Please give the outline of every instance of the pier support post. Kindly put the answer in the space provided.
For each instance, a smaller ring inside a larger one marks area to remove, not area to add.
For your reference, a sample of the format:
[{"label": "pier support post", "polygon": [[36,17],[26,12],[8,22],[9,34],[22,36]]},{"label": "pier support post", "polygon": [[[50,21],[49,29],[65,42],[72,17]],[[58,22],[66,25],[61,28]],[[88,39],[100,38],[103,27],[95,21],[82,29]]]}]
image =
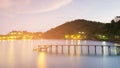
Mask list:
[{"label": "pier support post", "polygon": [[68,54],[70,54],[70,45],[68,45]]},{"label": "pier support post", "polygon": [[52,45],[50,45],[50,49],[49,50],[51,54],[52,52]]},{"label": "pier support post", "polygon": [[81,56],[83,53],[82,44],[81,47]]},{"label": "pier support post", "polygon": [[41,51],[40,45],[38,45],[38,51]]},{"label": "pier support post", "polygon": [[101,47],[102,55],[104,55],[104,53],[103,44]]},{"label": "pier support post", "polygon": [[94,48],[95,48],[94,51],[95,49],[95,54],[96,56],[96,44]]},{"label": "pier support post", "polygon": [[117,55],[120,55],[120,46],[116,46],[116,49]]},{"label": "pier support post", "polygon": [[111,48],[112,47],[108,46],[108,52],[110,56],[111,54]]},{"label": "pier support post", "polygon": [[74,53],[76,56],[76,44],[74,47]]},{"label": "pier support post", "polygon": [[61,49],[62,55],[63,53],[63,46],[62,44]]},{"label": "pier support post", "polygon": [[89,49],[89,44],[88,46],[88,56],[90,52]]},{"label": "pier support post", "polygon": [[56,45],[56,52],[58,55],[58,45]]}]

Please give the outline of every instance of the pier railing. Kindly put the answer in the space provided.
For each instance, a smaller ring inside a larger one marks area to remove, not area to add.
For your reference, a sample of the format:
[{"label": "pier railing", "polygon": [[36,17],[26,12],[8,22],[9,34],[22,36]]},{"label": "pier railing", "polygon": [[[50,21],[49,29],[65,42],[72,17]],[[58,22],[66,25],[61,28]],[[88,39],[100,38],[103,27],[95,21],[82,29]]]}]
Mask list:
[{"label": "pier railing", "polygon": [[68,54],[68,55],[70,54],[79,55],[77,54],[82,55],[119,55],[120,53],[120,46],[106,45],[38,45],[38,51],[44,51],[49,53],[64,54]]}]

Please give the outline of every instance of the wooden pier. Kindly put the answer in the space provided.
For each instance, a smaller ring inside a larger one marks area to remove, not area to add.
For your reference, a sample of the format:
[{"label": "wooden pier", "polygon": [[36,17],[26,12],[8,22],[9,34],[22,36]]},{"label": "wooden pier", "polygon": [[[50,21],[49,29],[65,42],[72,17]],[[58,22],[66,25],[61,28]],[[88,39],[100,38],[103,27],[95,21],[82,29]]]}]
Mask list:
[{"label": "wooden pier", "polygon": [[38,45],[38,51],[44,51],[49,53],[64,54],[68,54],[68,55],[72,53],[72,54],[76,55],[80,54],[78,55],[105,55],[106,52],[107,54],[108,55],[112,55],[112,53],[113,51],[118,53],[116,53],[117,55],[120,54],[120,46],[106,45]]}]

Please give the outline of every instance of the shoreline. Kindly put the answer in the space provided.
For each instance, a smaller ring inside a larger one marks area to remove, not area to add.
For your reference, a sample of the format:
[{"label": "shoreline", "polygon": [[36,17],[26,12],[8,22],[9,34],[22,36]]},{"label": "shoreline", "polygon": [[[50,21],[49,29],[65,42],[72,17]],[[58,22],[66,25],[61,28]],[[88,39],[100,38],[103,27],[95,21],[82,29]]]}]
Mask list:
[{"label": "shoreline", "polygon": [[26,40],[80,40],[85,41],[83,40],[95,41],[103,41],[115,43],[120,44],[120,41],[107,40],[100,40],[96,39],[98,40],[94,39],[0,39],[0,41],[9,41],[13,40],[11,41],[23,40],[23,41]]}]

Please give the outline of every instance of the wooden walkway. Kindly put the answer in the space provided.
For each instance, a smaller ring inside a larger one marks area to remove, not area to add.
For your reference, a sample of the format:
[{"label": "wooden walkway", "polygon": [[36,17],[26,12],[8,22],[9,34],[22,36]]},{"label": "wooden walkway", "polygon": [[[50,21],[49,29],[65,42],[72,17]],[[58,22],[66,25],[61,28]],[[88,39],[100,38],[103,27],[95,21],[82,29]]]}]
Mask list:
[{"label": "wooden walkway", "polygon": [[[100,51],[100,54],[103,55],[105,54],[103,53],[107,52],[108,55],[112,55],[113,50],[114,48],[114,52],[118,55],[120,55],[120,46],[106,45],[38,45],[38,51],[44,51],[49,53],[64,54],[65,54],[66,51],[68,53],[66,54],[71,54],[71,50],[75,56],[76,54],[77,56],[78,52],[81,54],[79,55],[84,55],[85,54],[89,55],[93,54],[94,55],[98,55],[98,51]],[[78,50],[79,48],[79,51]]]}]

